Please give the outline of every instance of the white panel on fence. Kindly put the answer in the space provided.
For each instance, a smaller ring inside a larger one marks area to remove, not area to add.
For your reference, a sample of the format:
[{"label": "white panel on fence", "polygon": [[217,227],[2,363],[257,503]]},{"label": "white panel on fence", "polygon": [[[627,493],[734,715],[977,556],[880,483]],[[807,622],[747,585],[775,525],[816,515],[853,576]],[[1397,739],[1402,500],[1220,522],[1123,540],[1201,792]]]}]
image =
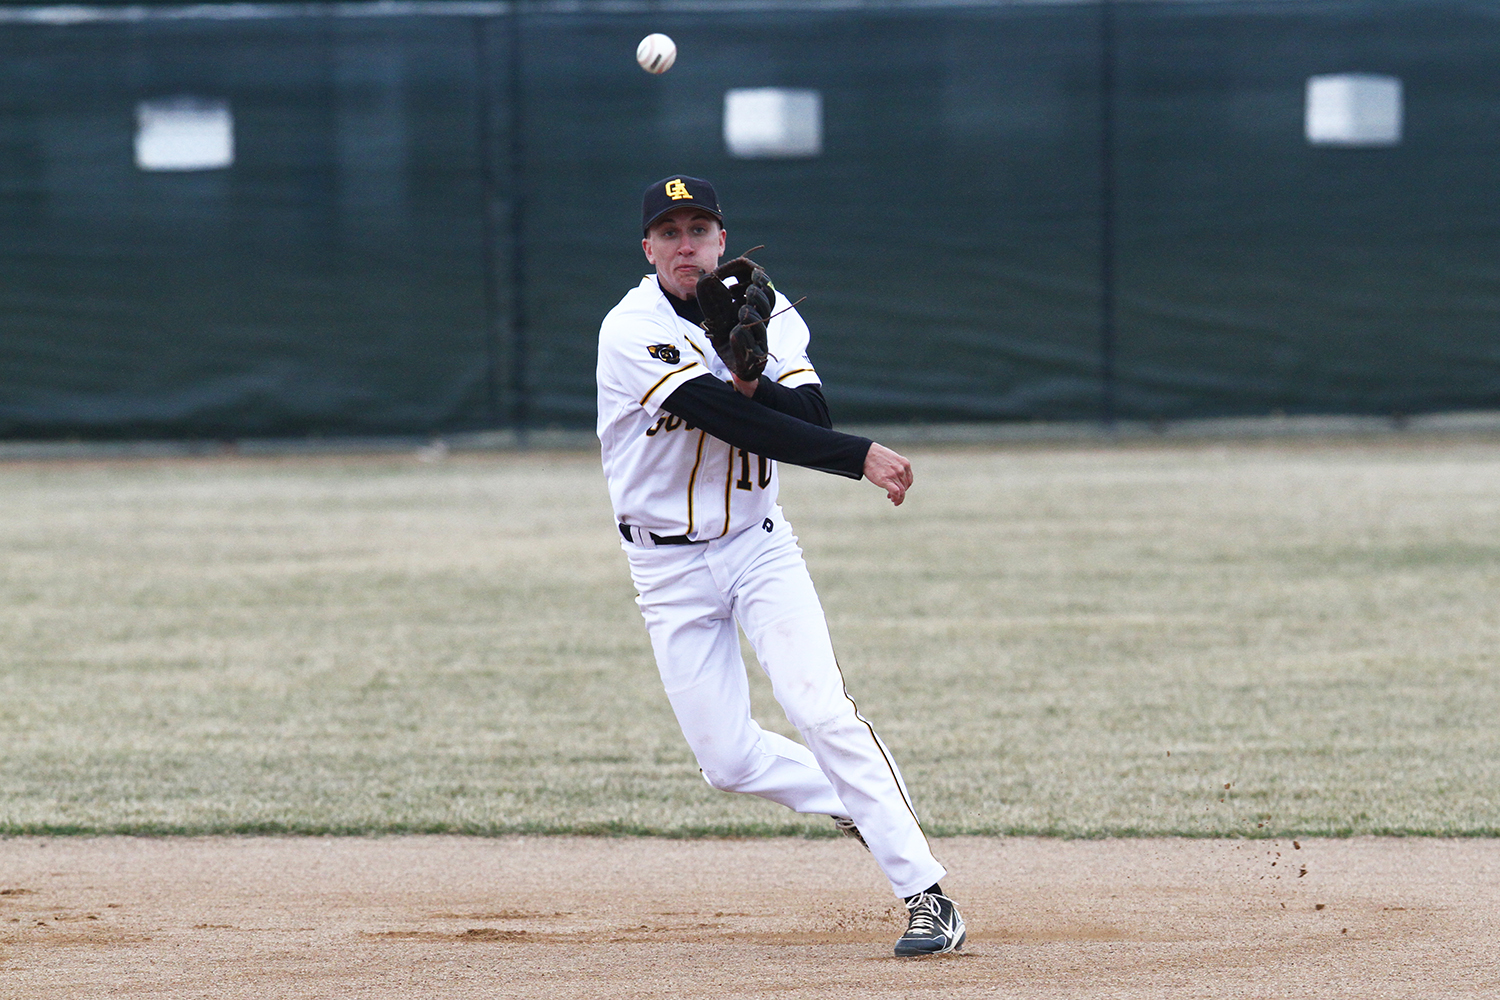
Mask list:
[{"label": "white panel on fence", "polygon": [[1355,147],[1398,145],[1402,139],[1403,116],[1402,86],[1399,78],[1387,75],[1356,73],[1314,75],[1307,80],[1305,126],[1307,141],[1312,144]]},{"label": "white panel on fence", "polygon": [[137,166],[143,171],[190,171],[226,168],[232,165],[234,157],[233,118],[228,102],[190,97],[172,97],[141,102],[137,107],[137,129],[135,137],[135,158]]},{"label": "white panel on fence", "polygon": [[724,106],[724,138],[729,154],[741,158],[817,157],[822,151],[823,133],[822,99],[819,91],[808,89],[755,88],[751,89],[733,89],[726,92]]}]

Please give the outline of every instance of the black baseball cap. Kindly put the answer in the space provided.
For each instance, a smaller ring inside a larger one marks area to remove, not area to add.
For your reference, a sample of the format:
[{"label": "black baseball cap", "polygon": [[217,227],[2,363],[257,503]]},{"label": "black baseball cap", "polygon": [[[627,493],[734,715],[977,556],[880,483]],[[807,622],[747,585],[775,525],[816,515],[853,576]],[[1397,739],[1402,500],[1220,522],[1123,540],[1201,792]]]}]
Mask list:
[{"label": "black baseball cap", "polygon": [[649,232],[651,225],[666,213],[682,207],[696,207],[711,214],[722,223],[723,217],[713,185],[704,179],[681,175],[672,175],[647,187],[643,196],[643,235]]}]

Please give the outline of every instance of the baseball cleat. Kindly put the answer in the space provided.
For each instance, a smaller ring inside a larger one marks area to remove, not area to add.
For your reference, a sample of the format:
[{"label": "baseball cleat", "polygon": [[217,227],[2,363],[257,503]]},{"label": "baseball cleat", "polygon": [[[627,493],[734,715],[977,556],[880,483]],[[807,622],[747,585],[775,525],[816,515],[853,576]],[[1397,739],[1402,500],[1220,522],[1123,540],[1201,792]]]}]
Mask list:
[{"label": "baseball cleat", "polygon": [[906,906],[909,912],[908,929],[895,944],[895,956],[908,957],[943,954],[961,949],[966,939],[966,926],[953,901],[945,896],[930,892],[923,892],[907,899]]},{"label": "baseball cleat", "polygon": [[850,817],[833,816],[834,823],[838,832],[844,836],[852,838],[868,851],[869,846],[863,837],[854,821]]}]

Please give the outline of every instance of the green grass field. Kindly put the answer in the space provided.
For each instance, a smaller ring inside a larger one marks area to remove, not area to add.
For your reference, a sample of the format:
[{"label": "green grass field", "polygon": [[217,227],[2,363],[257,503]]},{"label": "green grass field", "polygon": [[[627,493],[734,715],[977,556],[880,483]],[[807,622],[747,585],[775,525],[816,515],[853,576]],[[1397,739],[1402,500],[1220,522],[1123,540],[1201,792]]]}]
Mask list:
[{"label": "green grass field", "polygon": [[[782,498],[807,550],[852,693],[898,755],[930,833],[1263,835],[1385,833],[1500,835],[1500,443],[1390,438],[1364,442],[913,449],[917,486],[900,510],[867,484],[787,469]],[[660,692],[594,454],[485,454],[426,464],[411,457],[21,463],[0,466],[0,833],[395,832],[829,833],[829,824],[703,784]],[[758,668],[750,668],[762,724],[789,731]]]}]

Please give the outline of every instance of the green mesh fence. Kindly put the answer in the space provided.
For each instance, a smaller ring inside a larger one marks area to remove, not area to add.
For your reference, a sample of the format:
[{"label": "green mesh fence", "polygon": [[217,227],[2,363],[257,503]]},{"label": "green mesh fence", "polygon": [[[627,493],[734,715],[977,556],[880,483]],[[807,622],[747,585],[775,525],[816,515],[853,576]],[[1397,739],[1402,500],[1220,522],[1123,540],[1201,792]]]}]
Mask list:
[{"label": "green mesh fence", "polygon": [[[801,297],[836,420],[861,421],[1165,418],[1283,412],[1402,413],[1497,406],[1500,397],[1500,8],[1488,3],[1424,2],[674,3],[0,8],[0,436],[59,437],[429,434],[518,425],[586,427],[592,424],[594,341],[601,316],[647,269],[639,250],[638,201],[643,184],[676,170],[714,179],[726,207],[731,251],[754,246],[782,289]],[[1400,141],[1366,146],[1312,145],[1305,132],[1309,77],[1352,72],[1400,81]],[[816,91],[822,110],[818,155],[742,159],[725,147],[725,93],[765,87]],[[200,170],[142,169],[149,119],[229,130],[233,162]],[[673,35],[681,55],[661,78],[634,66],[634,44],[650,30]]]}]

